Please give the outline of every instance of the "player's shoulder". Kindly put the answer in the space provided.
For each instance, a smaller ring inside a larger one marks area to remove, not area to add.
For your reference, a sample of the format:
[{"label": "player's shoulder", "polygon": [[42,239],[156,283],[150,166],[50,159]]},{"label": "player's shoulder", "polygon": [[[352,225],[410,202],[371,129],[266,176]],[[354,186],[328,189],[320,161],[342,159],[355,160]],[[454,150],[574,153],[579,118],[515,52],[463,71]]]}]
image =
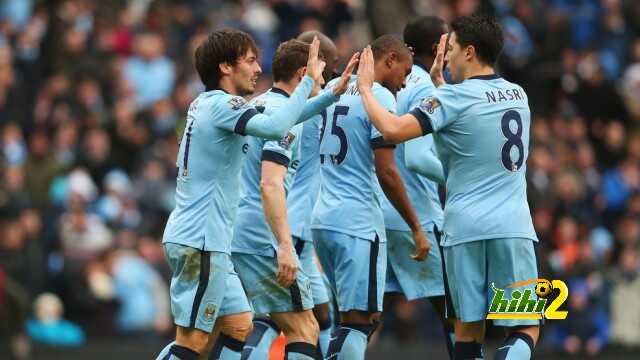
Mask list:
[{"label": "player's shoulder", "polygon": [[282,90],[272,88],[261,94],[255,97],[250,101],[250,105],[257,107],[277,107],[284,103],[289,96],[287,93]]},{"label": "player's shoulder", "polygon": [[504,89],[506,89],[517,90],[522,96],[525,100],[527,97],[526,92],[522,86],[516,83],[507,80],[501,77],[499,82]]},{"label": "player's shoulder", "polygon": [[236,111],[249,106],[249,102],[240,96],[230,94],[223,90],[217,89],[211,91],[205,92],[200,95],[199,103],[210,108],[211,110],[215,112]]},{"label": "player's shoulder", "polygon": [[391,91],[382,85],[376,82],[373,83],[372,90],[374,96],[379,97],[386,98],[384,99],[390,98],[395,100],[395,97]]},{"label": "player's shoulder", "polygon": [[456,98],[463,97],[472,93],[472,89],[464,81],[463,83],[453,84],[446,83],[439,86],[434,90],[431,97],[442,98]]},{"label": "player's shoulder", "polygon": [[482,79],[478,79],[482,77],[473,78],[466,87],[485,102],[489,104],[505,104],[505,106],[525,106],[528,102],[528,98],[524,89],[519,85],[496,75],[487,75]]},{"label": "player's shoulder", "polygon": [[408,83],[411,79],[412,80],[417,83],[423,82],[426,81],[430,83],[431,83],[431,80],[429,72],[424,65],[417,63],[413,64],[411,72],[407,78]]},{"label": "player's shoulder", "polygon": [[462,91],[473,91],[478,89],[495,88],[513,89],[514,88],[522,90],[521,86],[515,83],[511,82],[496,74],[492,74],[490,75],[485,75],[475,76],[468,79],[457,85],[458,89]]},{"label": "player's shoulder", "polygon": [[407,77],[405,81],[405,88],[398,92],[398,98],[405,97],[411,97],[417,95],[423,95],[426,93],[430,93],[435,90],[435,86],[432,81],[429,73],[420,65],[414,65],[411,73]]}]

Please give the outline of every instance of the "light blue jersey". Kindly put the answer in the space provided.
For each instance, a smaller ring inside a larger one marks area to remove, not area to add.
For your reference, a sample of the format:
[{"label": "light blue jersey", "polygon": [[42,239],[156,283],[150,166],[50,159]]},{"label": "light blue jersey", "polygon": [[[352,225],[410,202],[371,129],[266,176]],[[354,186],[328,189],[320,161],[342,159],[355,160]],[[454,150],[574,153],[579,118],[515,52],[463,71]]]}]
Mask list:
[{"label": "light blue jersey", "polygon": [[[274,162],[288,168],[288,172],[284,182],[287,191],[296,172],[295,165],[299,160],[299,146],[303,123],[295,126],[290,130],[289,134],[279,141],[269,141],[265,139],[251,136],[247,138],[245,148],[247,152],[246,159],[242,168],[241,182],[243,191],[236,214],[236,220],[234,224],[233,237],[231,248],[232,253],[241,253],[268,256],[274,256],[277,246],[277,241],[266,220],[263,210],[260,186],[262,166],[262,160]],[[253,99],[250,104],[265,114],[270,114],[285,105],[289,95],[284,91],[278,88],[272,89]]]},{"label": "light blue jersey", "polygon": [[[311,228],[329,230],[373,241],[378,237],[385,242],[384,221],[378,197],[380,190],[374,170],[374,149],[385,145],[382,136],[369,120],[357,88],[356,77],[352,76],[348,88],[338,102],[328,108],[321,128],[320,163],[321,186],[317,201],[314,208]],[[395,99],[392,93],[378,83],[373,84],[373,94],[386,110],[396,113]]]},{"label": "light blue jersey", "polygon": [[320,124],[325,116],[326,118],[326,111],[303,124],[302,138],[300,146],[300,161],[298,165],[296,175],[292,186],[287,198],[288,212],[288,218],[292,235],[304,241],[312,241],[310,227],[312,210],[317,198],[320,186],[320,180],[319,176],[320,168],[319,152],[320,134]]},{"label": "light blue jersey", "polygon": [[527,96],[522,88],[495,75],[473,77],[455,85],[443,85],[411,112],[424,126],[432,126],[436,146],[446,174],[447,198],[445,208],[442,245],[449,246],[479,240],[502,238],[524,238],[537,241],[527,201],[525,173],[529,146],[530,114]]},{"label": "light blue jersey", "polygon": [[[439,198],[437,184],[423,177],[408,169],[405,162],[405,144],[399,144],[395,150],[395,163],[404,182],[407,193],[420,222],[424,229],[431,229],[435,223],[438,228],[442,228],[443,213]],[[431,80],[429,73],[420,65],[414,64],[411,72],[406,81],[406,87],[397,94],[397,107],[399,116],[405,114],[418,105],[436,89]],[[410,228],[385,195],[381,195],[385,226],[388,230],[404,231],[410,231]],[[426,135],[426,139],[419,139],[424,146],[419,150],[435,153],[435,148],[431,135]]]},{"label": "light blue jersey", "polygon": [[[240,193],[239,189],[240,185],[239,179],[241,163],[244,155],[242,149],[245,142],[242,136],[246,134],[275,139],[281,139],[301,117],[314,83],[310,76],[305,76],[288,101],[287,106],[271,116],[261,114],[241,97],[231,95],[222,90],[203,91],[191,104],[187,116],[186,128],[181,141],[176,163],[178,170],[176,193],[176,206],[169,218],[164,233],[163,242],[176,243],[203,250],[229,253],[233,223]],[[325,100],[332,102],[330,93],[314,102],[320,104]]]}]

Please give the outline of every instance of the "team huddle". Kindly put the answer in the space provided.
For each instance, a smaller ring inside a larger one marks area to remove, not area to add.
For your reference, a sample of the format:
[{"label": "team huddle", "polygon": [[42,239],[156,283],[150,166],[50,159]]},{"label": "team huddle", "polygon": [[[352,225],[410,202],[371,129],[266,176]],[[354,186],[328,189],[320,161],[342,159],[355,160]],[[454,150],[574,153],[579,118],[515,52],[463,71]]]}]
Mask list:
[{"label": "team huddle", "polygon": [[[278,46],[272,62],[273,87],[252,99],[261,69],[258,63],[259,50],[250,35],[236,30],[216,30],[195,51],[195,66],[206,89],[190,104],[177,158],[176,206],[167,222],[163,240],[166,257],[173,274],[170,290],[172,312],[177,329],[176,340],[165,347],[156,359],[268,359],[271,345],[281,332],[286,336],[285,359],[364,359],[368,341],[379,325],[384,302],[399,296],[408,300],[427,299],[439,315],[450,359],[483,359],[484,328],[493,284],[505,289],[511,283],[538,278],[534,245],[537,241],[527,201],[525,176],[531,114],[524,89],[497,76],[494,67],[503,45],[503,32],[493,19],[472,15],[447,24],[435,17],[420,17],[407,24],[402,38],[385,34],[351,57],[341,74],[336,74],[338,52],[331,39],[318,32],[307,32]],[[497,350],[495,359],[530,359],[539,334],[538,320],[497,320],[507,330],[504,342]],[[439,194],[439,186],[446,189],[444,211]]]}]

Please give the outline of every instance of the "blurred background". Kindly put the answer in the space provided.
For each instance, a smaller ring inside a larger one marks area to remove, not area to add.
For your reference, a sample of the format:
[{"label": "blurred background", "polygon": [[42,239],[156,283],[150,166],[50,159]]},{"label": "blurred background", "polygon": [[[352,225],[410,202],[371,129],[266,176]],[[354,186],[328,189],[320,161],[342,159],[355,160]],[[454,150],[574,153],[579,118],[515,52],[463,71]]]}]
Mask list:
[{"label": "blurred background", "polygon": [[[507,79],[521,84],[528,93],[533,114],[528,175],[529,201],[540,241],[539,264],[543,277],[566,280],[570,288],[568,320],[547,322],[537,352],[539,358],[639,359],[640,351],[640,0],[304,0],[231,1],[209,0],[0,0],[0,359],[152,359],[173,335],[168,298],[169,273],[160,243],[164,224],[173,206],[175,160],[181,123],[191,100],[202,90],[191,59],[195,47],[210,31],[225,25],[251,32],[262,49],[260,89],[270,87],[270,60],[278,43],[309,29],[321,29],[335,40],[343,62],[378,34],[400,33],[406,21],[417,15],[433,14],[448,20],[480,10],[498,16],[506,33],[506,45],[498,71]],[[369,358],[444,359],[446,354],[438,321],[427,303],[387,303],[383,332],[372,343]],[[489,341],[499,341],[501,331],[491,328]]]}]

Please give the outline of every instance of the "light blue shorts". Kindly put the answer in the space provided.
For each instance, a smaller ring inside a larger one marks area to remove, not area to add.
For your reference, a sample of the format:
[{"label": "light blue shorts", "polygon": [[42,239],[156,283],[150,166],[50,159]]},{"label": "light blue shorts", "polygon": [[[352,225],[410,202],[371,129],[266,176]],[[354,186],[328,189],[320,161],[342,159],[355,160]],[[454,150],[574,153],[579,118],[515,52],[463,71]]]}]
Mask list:
[{"label": "light blue shorts", "polygon": [[293,239],[294,246],[303,270],[308,277],[311,284],[311,287],[313,299],[315,305],[323,304],[329,302],[329,297],[327,288],[322,275],[314,258],[315,252],[314,247],[312,242],[308,242],[294,236]]},{"label": "light blue shorts", "polygon": [[440,250],[438,245],[440,237],[435,226],[430,229],[425,229],[431,248],[426,259],[422,261],[415,261],[410,257],[415,251],[415,244],[411,231],[398,231],[386,230],[387,241],[388,261],[385,292],[395,292],[404,294],[408,300],[444,295],[444,288],[441,257]]},{"label": "light blue shorts", "polygon": [[236,273],[235,272],[229,255],[221,252],[209,252],[183,245],[172,243],[164,243],[164,249],[166,258],[173,273],[170,286],[171,308],[175,324],[187,328],[194,328],[211,333],[217,317],[251,311],[247,298]]},{"label": "light blue shorts", "polygon": [[329,230],[316,229],[312,230],[317,254],[324,271],[329,281],[332,290],[336,296],[339,312],[346,312],[352,310],[357,310],[371,312],[382,312],[382,303],[384,292],[387,261],[387,255],[386,242],[381,242],[377,236],[373,241],[352,236],[342,233]]},{"label": "light blue shorts", "polygon": [[[494,294],[490,284],[494,283],[497,288],[506,289],[505,297],[510,298],[511,292],[518,289],[506,287],[516,282],[538,278],[536,258],[533,240],[521,238],[501,238],[469,242],[443,248],[447,282],[448,286],[447,295],[451,300],[455,313],[455,317],[463,322],[474,322],[486,319],[489,307]],[[497,326],[511,326],[538,325],[540,320],[493,320]]]},{"label": "light blue shorts", "polygon": [[277,259],[273,257],[241,253],[232,253],[233,262],[255,313],[259,315],[283,312],[297,312],[312,309],[314,305],[311,290],[311,284],[304,270],[299,266],[295,283],[288,288],[282,286],[276,281],[277,271]]}]

